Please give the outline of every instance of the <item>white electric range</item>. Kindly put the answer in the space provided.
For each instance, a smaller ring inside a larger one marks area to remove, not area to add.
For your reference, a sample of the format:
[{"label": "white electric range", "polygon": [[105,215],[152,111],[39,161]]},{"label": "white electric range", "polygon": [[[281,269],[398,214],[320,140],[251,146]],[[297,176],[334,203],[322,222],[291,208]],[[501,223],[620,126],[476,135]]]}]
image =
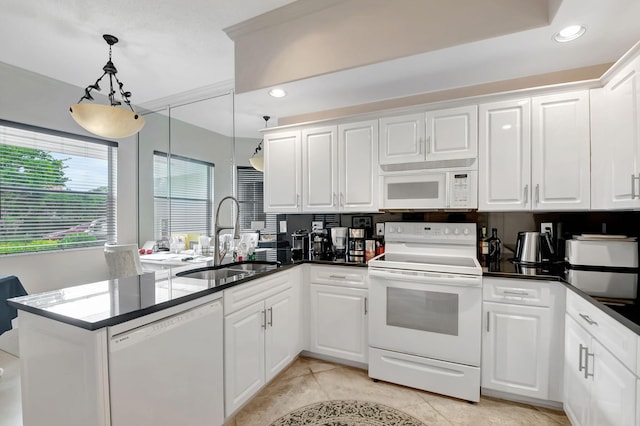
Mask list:
[{"label": "white electric range", "polygon": [[368,264],[370,296],[369,325],[369,377],[447,395],[475,402],[479,401],[480,385],[482,270],[476,258],[476,223],[388,222],[385,226],[385,253],[370,260]]}]

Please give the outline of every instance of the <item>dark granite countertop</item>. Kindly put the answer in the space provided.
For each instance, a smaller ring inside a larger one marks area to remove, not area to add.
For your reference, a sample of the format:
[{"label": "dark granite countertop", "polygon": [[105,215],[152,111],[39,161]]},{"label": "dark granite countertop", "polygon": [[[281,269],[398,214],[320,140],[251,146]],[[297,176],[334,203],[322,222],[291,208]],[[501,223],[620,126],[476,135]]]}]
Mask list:
[{"label": "dark granite countertop", "polygon": [[[191,265],[129,277],[91,283],[48,292],[8,299],[8,304],[16,309],[28,312],[89,330],[94,330],[115,325],[205,296],[256,279],[305,263],[324,264],[337,266],[366,267],[366,264],[358,263],[304,260],[295,262],[290,261],[262,272],[240,274],[221,279],[199,279],[176,276],[181,272],[200,268],[204,265]],[[206,266],[213,266],[211,261]]]}]

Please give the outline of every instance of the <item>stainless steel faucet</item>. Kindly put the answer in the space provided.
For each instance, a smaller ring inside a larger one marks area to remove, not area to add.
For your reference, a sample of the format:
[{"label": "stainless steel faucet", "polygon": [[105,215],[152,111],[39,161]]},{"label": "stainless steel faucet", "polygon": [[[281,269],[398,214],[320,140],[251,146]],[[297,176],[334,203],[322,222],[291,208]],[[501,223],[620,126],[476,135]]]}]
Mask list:
[{"label": "stainless steel faucet", "polygon": [[[229,248],[225,245],[224,251],[220,252],[219,241],[219,237],[220,231],[224,230],[233,229],[234,231],[234,239],[236,240],[240,239],[239,216],[240,205],[238,201],[235,197],[231,196],[225,196],[219,203],[217,207],[216,214],[214,238],[214,265],[220,265],[228,249]],[[228,199],[233,200],[236,205],[236,217],[234,226],[221,226],[219,222],[219,214],[220,208],[223,202]]]}]

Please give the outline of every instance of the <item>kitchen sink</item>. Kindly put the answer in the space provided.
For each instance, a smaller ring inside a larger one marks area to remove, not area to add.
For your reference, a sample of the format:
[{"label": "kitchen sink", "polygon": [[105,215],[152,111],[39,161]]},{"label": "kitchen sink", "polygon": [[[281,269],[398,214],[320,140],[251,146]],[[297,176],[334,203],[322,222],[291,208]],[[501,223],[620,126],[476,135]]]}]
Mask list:
[{"label": "kitchen sink", "polygon": [[226,269],[209,269],[199,268],[201,269],[190,271],[186,271],[175,274],[178,276],[189,278],[203,279],[208,280],[221,280],[245,273],[245,271],[234,270]]},{"label": "kitchen sink", "polygon": [[246,262],[236,262],[228,264],[206,267],[180,272],[175,275],[182,277],[209,280],[224,280],[241,275],[248,276],[275,269],[280,266],[280,262],[252,261]]}]

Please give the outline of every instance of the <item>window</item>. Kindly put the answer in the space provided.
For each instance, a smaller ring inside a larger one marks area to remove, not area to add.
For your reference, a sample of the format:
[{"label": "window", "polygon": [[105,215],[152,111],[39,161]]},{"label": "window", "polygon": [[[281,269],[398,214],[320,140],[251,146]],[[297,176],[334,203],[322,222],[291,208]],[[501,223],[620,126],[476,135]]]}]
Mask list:
[{"label": "window", "polygon": [[277,232],[277,214],[264,214],[263,201],[263,173],[256,170],[250,167],[237,167],[238,199],[240,206],[240,228],[242,232],[256,230],[252,227],[251,222],[256,221],[263,221],[266,227],[260,232],[275,235]]},{"label": "window", "polygon": [[179,156],[154,151],[154,232],[156,240],[167,240],[170,234],[193,234],[212,235],[213,231],[214,193],[214,164]]},{"label": "window", "polygon": [[6,254],[55,250],[103,245],[116,240],[116,203],[117,143],[19,124],[0,120],[0,255]]}]

